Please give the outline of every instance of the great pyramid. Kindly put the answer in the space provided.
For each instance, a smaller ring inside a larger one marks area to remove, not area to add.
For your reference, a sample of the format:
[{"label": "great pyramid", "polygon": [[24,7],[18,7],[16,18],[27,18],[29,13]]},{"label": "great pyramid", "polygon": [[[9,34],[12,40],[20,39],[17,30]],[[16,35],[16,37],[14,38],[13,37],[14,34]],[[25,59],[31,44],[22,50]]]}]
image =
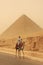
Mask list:
[{"label": "great pyramid", "polygon": [[23,15],[11,25],[1,36],[3,38],[15,38],[19,36],[19,35],[25,37],[29,36],[33,36],[34,34],[35,33],[41,30],[41,28],[29,18],[25,15]]}]

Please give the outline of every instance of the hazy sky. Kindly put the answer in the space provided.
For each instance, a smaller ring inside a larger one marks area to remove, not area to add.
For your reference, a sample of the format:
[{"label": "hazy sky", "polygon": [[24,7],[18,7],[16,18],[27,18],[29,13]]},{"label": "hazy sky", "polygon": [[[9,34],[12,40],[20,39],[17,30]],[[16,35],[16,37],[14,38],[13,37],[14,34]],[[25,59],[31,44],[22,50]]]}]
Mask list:
[{"label": "hazy sky", "polygon": [[31,18],[31,19],[41,27],[43,28],[43,0],[0,0],[0,33],[1,33],[6,29],[10,26],[8,25],[10,25],[17,19],[22,15],[24,14]]}]

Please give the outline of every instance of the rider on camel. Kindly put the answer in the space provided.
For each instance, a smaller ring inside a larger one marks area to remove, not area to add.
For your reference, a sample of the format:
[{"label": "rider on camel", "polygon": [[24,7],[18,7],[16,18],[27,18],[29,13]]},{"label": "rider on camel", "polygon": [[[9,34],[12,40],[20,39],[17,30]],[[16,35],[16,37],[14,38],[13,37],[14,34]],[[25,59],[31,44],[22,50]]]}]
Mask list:
[{"label": "rider on camel", "polygon": [[22,41],[22,39],[20,35],[18,38],[18,46]]}]

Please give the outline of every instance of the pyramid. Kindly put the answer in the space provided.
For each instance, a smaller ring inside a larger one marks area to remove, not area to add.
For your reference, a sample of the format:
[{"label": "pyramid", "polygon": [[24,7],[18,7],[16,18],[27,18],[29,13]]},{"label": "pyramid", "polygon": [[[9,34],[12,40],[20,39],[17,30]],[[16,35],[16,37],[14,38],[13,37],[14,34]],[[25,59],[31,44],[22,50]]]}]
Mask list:
[{"label": "pyramid", "polygon": [[29,18],[25,15],[23,15],[18,19],[5,31],[4,32],[1,36],[3,38],[15,38],[19,36],[27,37],[28,36],[33,36],[33,34],[39,31],[40,29],[41,31],[41,28]]}]

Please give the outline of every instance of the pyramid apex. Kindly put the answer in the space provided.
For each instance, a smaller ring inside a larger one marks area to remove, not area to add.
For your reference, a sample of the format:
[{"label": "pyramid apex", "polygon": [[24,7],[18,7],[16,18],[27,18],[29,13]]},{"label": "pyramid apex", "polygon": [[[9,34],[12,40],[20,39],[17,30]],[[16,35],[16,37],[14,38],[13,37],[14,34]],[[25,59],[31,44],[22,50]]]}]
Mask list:
[{"label": "pyramid apex", "polygon": [[27,17],[24,13],[21,17]]}]

